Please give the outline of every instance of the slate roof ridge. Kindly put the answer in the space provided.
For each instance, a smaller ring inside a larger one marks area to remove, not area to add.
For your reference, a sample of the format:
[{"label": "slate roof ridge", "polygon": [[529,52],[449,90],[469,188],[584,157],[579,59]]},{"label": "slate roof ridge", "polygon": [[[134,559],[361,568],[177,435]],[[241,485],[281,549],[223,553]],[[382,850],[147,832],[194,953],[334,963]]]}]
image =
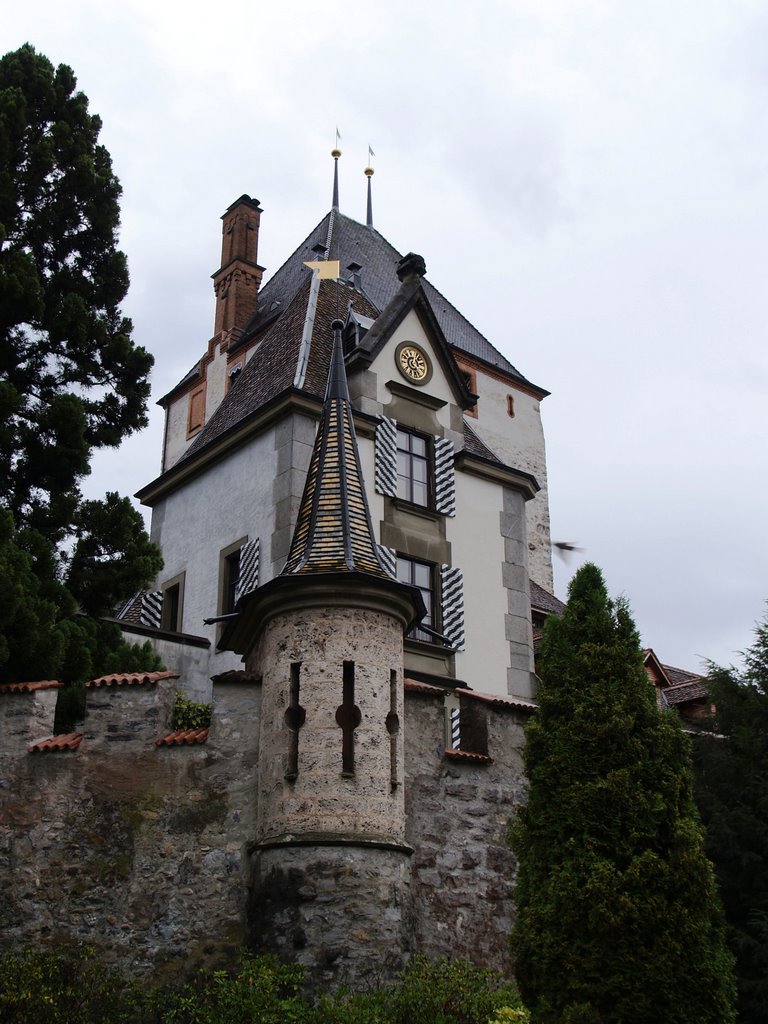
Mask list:
[{"label": "slate roof ridge", "polygon": [[[263,318],[271,312],[271,305],[278,300],[283,306],[291,301],[301,283],[304,260],[315,258],[317,254],[312,252],[313,246],[323,245],[327,259],[340,258],[342,278],[346,269],[346,261],[356,255],[360,256],[363,295],[380,310],[388,304],[397,288],[395,269],[402,255],[375,227],[366,225],[337,210],[330,210],[260,289],[259,307],[243,333],[247,335],[256,329]],[[533,387],[538,387],[528,379],[426,278],[424,287],[448,343],[452,347],[471,355]]]}]

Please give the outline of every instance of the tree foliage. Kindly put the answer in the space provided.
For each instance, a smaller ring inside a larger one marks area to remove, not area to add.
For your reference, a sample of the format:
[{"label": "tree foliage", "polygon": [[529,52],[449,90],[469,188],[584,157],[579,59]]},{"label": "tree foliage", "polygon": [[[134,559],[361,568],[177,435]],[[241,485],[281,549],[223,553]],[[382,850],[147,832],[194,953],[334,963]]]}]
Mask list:
[{"label": "tree foliage", "polygon": [[744,672],[711,665],[710,690],[715,709],[711,734],[694,739],[696,798],[706,827],[706,849],[715,866],[727,920],[729,943],[736,957],[739,1021],[743,1024],[762,1024],[768,1017],[768,621],[757,626],[755,644],[746,652]]},{"label": "tree foliage", "polygon": [[115,604],[151,581],[163,564],[158,550],[146,537],[141,519],[128,500],[109,493],[103,501],[83,501],[80,489],[95,449],[114,445],[145,424],[152,357],[131,340],[131,323],[119,310],[128,286],[127,260],[117,247],[120,187],[106,149],[98,141],[101,123],[89,110],[70,67],[55,67],[28,44],[0,58],[0,576],[0,627],[0,681],[54,677],[72,680],[82,677],[85,667],[104,672],[102,652],[119,648],[114,632],[74,615],[80,609],[92,615],[112,614]]},{"label": "tree foliage", "polygon": [[89,112],[87,97],[77,91],[73,71],[64,65],[55,68],[28,44],[0,59],[0,414],[0,478],[18,527],[34,527],[55,543],[68,533],[78,501],[78,481],[88,473],[90,452],[102,446],[116,446],[126,435],[145,425],[151,356],[131,341],[131,323],[119,310],[128,288],[127,262],[116,243],[121,189],[106,149],[98,143],[101,120]]},{"label": "tree foliage", "polygon": [[731,962],[724,943],[723,926],[711,865],[704,855],[702,834],[693,799],[689,747],[675,719],[657,709],[654,691],[644,672],[638,635],[625,603],[609,601],[600,570],[587,564],[574,576],[564,616],[548,620],[542,642],[540,711],[529,727],[525,759],[530,788],[528,804],[513,827],[513,844],[519,858],[518,909],[513,941],[518,983],[534,1024],[587,1023],[643,1024],[660,1021],[698,1024],[733,1021]]}]

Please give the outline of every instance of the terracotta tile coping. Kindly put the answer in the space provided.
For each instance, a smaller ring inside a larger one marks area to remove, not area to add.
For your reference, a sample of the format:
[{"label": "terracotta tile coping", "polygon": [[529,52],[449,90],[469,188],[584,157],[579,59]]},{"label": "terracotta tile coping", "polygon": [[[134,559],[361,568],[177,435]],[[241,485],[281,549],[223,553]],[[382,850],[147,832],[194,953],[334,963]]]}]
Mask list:
[{"label": "terracotta tile coping", "polygon": [[0,685],[0,694],[5,693],[28,693],[40,690],[55,689],[62,687],[63,683],[52,680],[42,680],[44,681],[8,683]]},{"label": "terracotta tile coping", "polygon": [[42,753],[56,751],[67,751],[76,750],[80,745],[83,739],[84,733],[73,732],[73,733],[55,735],[37,741],[28,747],[28,753]]},{"label": "terracotta tile coping", "polygon": [[461,687],[453,689],[425,683],[405,677],[404,682],[404,687],[407,692],[421,694],[427,696],[442,696],[453,693],[460,697],[478,701],[489,704],[499,709],[519,710],[531,712],[537,711],[537,705],[533,702],[518,698],[483,693]]},{"label": "terracotta tile coping", "polygon": [[182,730],[178,730],[170,733],[165,736],[154,741],[156,746],[165,746],[169,747],[183,745],[192,745],[205,743],[208,739],[209,729],[207,727],[198,729]]},{"label": "terracotta tile coping", "polygon": [[176,679],[180,678],[178,673],[167,671],[163,672],[149,672],[121,673],[102,676],[90,680],[85,683],[85,688],[95,688],[108,686],[153,684],[166,679]]},{"label": "terracotta tile coping", "polygon": [[493,763],[493,758],[487,755],[448,748],[445,751],[445,757],[453,760],[487,764]]}]

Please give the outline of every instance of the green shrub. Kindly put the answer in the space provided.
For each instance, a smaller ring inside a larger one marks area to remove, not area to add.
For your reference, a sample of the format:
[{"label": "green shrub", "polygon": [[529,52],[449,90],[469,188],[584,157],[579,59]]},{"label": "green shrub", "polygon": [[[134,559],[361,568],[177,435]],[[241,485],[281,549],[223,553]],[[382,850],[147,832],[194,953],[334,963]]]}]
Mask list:
[{"label": "green shrub", "polygon": [[73,946],[41,951],[29,950],[0,959],[0,1024],[526,1024],[515,988],[496,973],[461,961],[436,960],[417,955],[392,986],[365,993],[345,992],[320,996],[313,1005],[302,993],[303,971],[300,966],[280,964],[274,957],[243,953],[237,972],[200,971],[191,982],[178,990],[140,985],[103,966],[90,950]]},{"label": "green shrub", "polygon": [[153,1018],[146,1015],[145,992],[135,983],[125,981],[118,972],[111,970],[100,963],[91,949],[73,946],[39,950],[25,950],[18,954],[7,954],[0,958],[0,1021],[4,1024],[112,1024],[145,1023]]},{"label": "green shrub", "polygon": [[198,702],[188,699],[185,692],[177,689],[175,697],[173,712],[173,727],[177,730],[187,730],[203,728],[207,728],[210,724],[213,705],[210,703]]}]

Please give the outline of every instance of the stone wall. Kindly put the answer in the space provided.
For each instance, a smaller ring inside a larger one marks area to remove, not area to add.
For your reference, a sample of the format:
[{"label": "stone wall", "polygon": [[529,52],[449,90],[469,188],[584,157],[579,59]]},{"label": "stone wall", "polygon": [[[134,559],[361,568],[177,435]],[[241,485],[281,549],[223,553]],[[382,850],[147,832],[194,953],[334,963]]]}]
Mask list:
[{"label": "stone wall", "polygon": [[[231,965],[243,944],[274,949],[283,957],[307,963],[315,980],[325,985],[368,978],[374,982],[398,967],[412,951],[469,959],[507,970],[515,863],[505,841],[507,821],[524,796],[521,756],[524,710],[515,704],[462,697],[463,735],[485,751],[446,754],[444,742],[444,690],[418,685],[416,693],[405,689],[406,845],[394,849],[336,846],[329,842],[255,852],[261,685],[251,677],[237,676],[214,685],[215,709],[207,743],[155,745],[168,729],[175,678],[156,681],[98,687],[88,693],[88,715],[77,748],[28,754],[27,745],[51,732],[53,701],[41,694],[0,691],[0,720],[4,728],[0,753],[0,946],[12,949],[70,938],[95,946],[106,963],[117,964],[137,975],[175,981],[202,964]],[[378,941],[384,927],[393,954],[383,962]],[[261,915],[266,898],[282,904]]]},{"label": "stone wall", "polygon": [[[515,859],[507,844],[507,824],[526,797],[522,758],[523,729],[530,712],[524,705],[498,700],[489,703],[462,696],[462,747],[469,747],[460,754],[446,754],[442,740],[445,710],[441,696],[424,687],[406,692],[406,839],[413,848],[414,947],[430,956],[451,955],[510,973],[509,939],[514,913],[513,894],[516,869]],[[468,741],[472,732],[480,742]]]}]

